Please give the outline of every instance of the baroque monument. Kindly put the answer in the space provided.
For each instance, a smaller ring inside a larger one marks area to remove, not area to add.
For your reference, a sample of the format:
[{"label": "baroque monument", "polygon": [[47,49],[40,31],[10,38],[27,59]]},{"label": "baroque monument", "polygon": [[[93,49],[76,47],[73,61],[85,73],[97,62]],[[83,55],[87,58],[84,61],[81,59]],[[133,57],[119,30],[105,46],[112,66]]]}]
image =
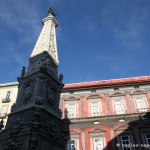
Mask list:
[{"label": "baroque monument", "polygon": [[[66,142],[69,137],[69,123],[68,119],[61,120],[61,111],[59,108],[60,93],[64,85],[62,83],[63,75],[58,75],[58,59],[55,28],[56,28],[58,24],[55,18],[55,14],[51,6],[48,11],[48,17],[42,20],[43,24],[43,28],[35,46],[29,60],[29,65],[26,71],[25,67],[23,67],[21,72],[21,76],[17,78],[19,83],[18,90],[18,94],[17,98],[16,103],[14,103],[11,109],[11,112],[8,116],[8,120],[5,129],[0,132],[0,150],[64,150],[66,146]],[[0,130],[1,130],[3,126],[3,122],[1,119],[0,126]]]}]

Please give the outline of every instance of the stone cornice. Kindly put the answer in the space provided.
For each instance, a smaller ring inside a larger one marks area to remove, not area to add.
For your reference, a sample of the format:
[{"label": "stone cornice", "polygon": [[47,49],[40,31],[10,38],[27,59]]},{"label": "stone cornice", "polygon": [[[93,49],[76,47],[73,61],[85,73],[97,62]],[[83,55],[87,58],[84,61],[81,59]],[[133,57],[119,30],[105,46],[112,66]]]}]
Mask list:
[{"label": "stone cornice", "polygon": [[145,94],[146,92],[146,91],[142,89],[138,89],[129,93],[132,95]]},{"label": "stone cornice", "polygon": [[80,97],[78,96],[68,96],[70,97],[65,97],[64,101],[76,101],[80,100]]},{"label": "stone cornice", "polygon": [[42,20],[43,25],[46,21],[51,20],[52,20],[56,27],[58,26],[58,23],[55,18],[51,15],[47,17]]},{"label": "stone cornice", "polygon": [[[78,126],[83,127],[87,127],[93,125],[91,126],[107,125],[119,124],[134,123],[139,122],[141,121],[138,113],[131,113],[133,114],[118,115],[106,116],[96,117],[84,118],[80,118],[69,120],[71,121],[71,125],[69,126],[80,127]],[[147,120],[141,120],[144,122],[148,120],[150,120],[150,116],[148,115],[146,116],[148,117]],[[96,122],[96,121],[100,123],[98,124],[95,125],[94,122]],[[145,116],[146,114],[147,113],[142,113],[142,116]],[[119,120],[122,120],[123,118],[124,122],[119,122]]]},{"label": "stone cornice", "polygon": [[127,85],[133,85],[134,87],[135,83],[141,85],[139,84],[143,84],[150,83],[150,76],[143,76],[141,77],[125,78],[120,79],[104,80],[100,81],[86,82],[76,83],[66,84],[63,89],[63,90],[72,89],[84,89],[92,87],[106,87],[119,86],[117,87],[124,85],[124,86]]}]

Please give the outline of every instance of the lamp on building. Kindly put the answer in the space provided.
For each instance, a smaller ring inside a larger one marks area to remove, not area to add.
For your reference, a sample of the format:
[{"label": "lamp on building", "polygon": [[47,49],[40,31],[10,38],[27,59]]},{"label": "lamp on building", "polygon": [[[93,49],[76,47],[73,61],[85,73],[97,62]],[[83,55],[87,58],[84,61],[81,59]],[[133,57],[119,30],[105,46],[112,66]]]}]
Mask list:
[{"label": "lamp on building", "polygon": [[94,124],[95,125],[100,124],[99,121],[95,121]]},{"label": "lamp on building", "polygon": [[120,119],[119,122],[121,122],[121,123],[126,121],[124,119]]}]

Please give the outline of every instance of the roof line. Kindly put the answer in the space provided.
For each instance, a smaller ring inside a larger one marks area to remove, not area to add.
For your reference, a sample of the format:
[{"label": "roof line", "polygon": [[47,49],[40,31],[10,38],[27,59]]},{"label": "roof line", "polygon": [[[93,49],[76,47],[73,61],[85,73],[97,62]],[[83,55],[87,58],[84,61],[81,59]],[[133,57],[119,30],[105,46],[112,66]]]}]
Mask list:
[{"label": "roof line", "polygon": [[0,87],[11,86],[20,84],[17,82],[9,82],[11,83],[6,83],[0,84]]},{"label": "roof line", "polygon": [[87,87],[92,86],[108,85],[117,84],[129,83],[140,82],[145,82],[150,81],[150,76],[142,76],[138,77],[124,78],[115,79],[105,80],[95,81],[85,82],[81,82],[75,83],[65,84],[64,89],[71,88]]}]

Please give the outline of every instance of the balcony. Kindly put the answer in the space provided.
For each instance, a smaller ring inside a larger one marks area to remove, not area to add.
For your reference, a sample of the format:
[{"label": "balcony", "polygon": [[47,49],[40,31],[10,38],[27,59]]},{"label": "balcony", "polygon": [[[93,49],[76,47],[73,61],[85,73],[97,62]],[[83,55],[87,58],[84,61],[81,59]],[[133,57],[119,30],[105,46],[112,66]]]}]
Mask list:
[{"label": "balcony", "polygon": [[0,119],[3,119],[7,117],[7,113],[0,113]]},{"label": "balcony", "polygon": [[137,113],[146,112],[150,111],[150,108],[140,108],[136,109],[136,111]]},{"label": "balcony", "polygon": [[71,119],[78,118],[78,114],[71,113],[73,114],[68,114],[68,118]]},{"label": "balcony", "polygon": [[128,113],[127,110],[121,110],[119,111],[114,111],[114,115],[118,115],[127,114]]},{"label": "balcony", "polygon": [[90,118],[91,117],[95,117],[102,116],[102,112],[92,112],[94,113],[89,113]]},{"label": "balcony", "polygon": [[10,98],[2,98],[2,103],[8,103],[12,100]]}]

